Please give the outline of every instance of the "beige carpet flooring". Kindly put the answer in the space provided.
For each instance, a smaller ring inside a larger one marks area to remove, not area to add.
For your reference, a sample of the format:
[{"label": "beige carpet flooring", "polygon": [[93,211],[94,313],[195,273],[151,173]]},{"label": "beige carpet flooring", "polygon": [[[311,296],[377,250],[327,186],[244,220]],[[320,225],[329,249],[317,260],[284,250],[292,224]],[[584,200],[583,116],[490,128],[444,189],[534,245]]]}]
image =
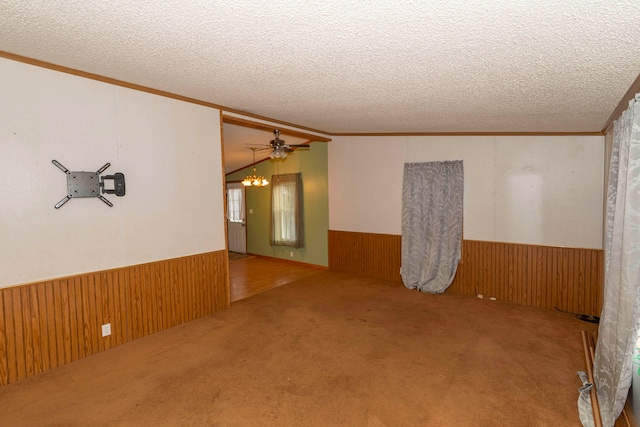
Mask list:
[{"label": "beige carpet flooring", "polygon": [[407,290],[396,284],[330,272],[323,272],[232,304],[228,310],[162,332],[5,387],[0,387],[0,425],[8,426],[340,426],[580,426],[576,406],[579,381],[575,372],[584,368],[579,330],[595,331],[595,325],[581,322],[570,315],[455,294],[430,295]]}]

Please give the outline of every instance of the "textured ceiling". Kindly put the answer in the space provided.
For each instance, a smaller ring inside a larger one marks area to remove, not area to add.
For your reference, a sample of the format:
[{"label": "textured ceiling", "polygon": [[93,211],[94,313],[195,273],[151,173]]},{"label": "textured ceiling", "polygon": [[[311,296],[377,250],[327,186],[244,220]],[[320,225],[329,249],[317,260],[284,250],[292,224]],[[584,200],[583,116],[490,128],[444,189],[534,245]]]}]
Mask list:
[{"label": "textured ceiling", "polygon": [[0,0],[0,50],[218,104],[226,107],[328,132],[599,132],[640,71],[640,8],[637,0],[494,0],[404,0],[329,0],[257,2],[253,0]]}]

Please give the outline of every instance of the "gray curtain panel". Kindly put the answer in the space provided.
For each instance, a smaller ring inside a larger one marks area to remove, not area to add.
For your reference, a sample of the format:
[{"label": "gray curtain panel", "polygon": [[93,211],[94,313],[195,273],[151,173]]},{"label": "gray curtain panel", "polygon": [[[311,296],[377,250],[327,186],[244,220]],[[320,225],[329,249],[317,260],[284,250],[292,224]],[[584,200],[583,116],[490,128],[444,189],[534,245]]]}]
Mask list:
[{"label": "gray curtain panel", "polygon": [[607,196],[604,254],[605,262],[604,303],[599,326],[594,365],[594,375],[603,425],[612,427],[622,410],[627,397],[632,377],[632,359],[637,339],[640,317],[640,94],[637,94],[620,118],[614,122],[614,136]]},{"label": "gray curtain panel", "polygon": [[463,161],[446,161],[445,162],[407,163],[404,168],[402,216],[402,245],[401,276],[406,287],[430,293],[442,293],[453,282],[459,259],[462,234],[463,210]]}]

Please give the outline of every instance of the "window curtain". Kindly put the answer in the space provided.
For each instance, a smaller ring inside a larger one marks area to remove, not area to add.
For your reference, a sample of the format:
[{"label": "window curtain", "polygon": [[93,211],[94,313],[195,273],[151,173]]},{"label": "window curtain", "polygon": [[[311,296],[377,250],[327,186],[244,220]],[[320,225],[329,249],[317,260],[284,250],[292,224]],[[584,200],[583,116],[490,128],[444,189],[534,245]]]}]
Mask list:
[{"label": "window curtain", "polygon": [[227,212],[228,220],[231,222],[238,222],[236,223],[244,222],[244,206],[242,194],[243,190],[241,188],[237,188],[229,186],[227,189],[227,202],[228,200]]},{"label": "window curtain", "polygon": [[303,198],[301,173],[294,174],[272,175],[271,198],[272,213],[270,227],[270,244],[274,246],[286,246],[300,248],[304,246]]},{"label": "window curtain", "polygon": [[446,161],[444,162],[412,163],[405,164],[403,182],[401,275],[406,288],[433,293],[442,293],[453,281],[459,259],[462,234],[463,208],[463,161]]},{"label": "window curtain", "polygon": [[614,136],[606,204],[605,245],[605,262],[604,303],[600,322],[594,362],[594,375],[602,419],[604,426],[613,426],[616,418],[620,415],[627,397],[632,377],[632,358],[638,330],[640,311],[640,112],[640,93],[629,103],[629,107],[614,124]]}]

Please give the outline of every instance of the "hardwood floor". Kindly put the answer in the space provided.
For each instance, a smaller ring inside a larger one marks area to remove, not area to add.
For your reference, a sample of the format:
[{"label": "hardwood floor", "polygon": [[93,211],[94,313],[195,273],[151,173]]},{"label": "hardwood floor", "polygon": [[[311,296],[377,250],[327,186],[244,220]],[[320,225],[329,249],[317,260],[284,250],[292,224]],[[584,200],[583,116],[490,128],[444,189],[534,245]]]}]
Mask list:
[{"label": "hardwood floor", "polygon": [[234,302],[260,293],[305,277],[314,275],[326,270],[326,268],[319,266],[314,266],[272,258],[259,256],[251,256],[246,258],[235,260],[230,259],[229,265],[230,281],[230,302]]}]

